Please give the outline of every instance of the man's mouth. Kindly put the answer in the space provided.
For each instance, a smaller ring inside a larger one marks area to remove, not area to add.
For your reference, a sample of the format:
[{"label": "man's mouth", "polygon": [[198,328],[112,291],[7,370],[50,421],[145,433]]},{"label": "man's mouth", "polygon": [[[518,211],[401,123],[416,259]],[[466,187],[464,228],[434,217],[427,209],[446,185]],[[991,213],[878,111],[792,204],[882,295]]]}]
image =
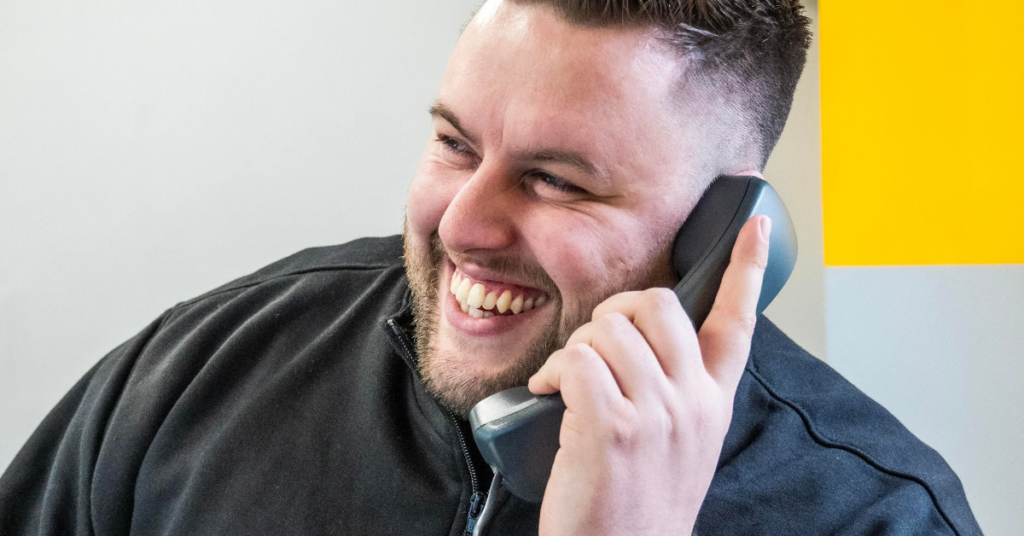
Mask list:
[{"label": "man's mouth", "polygon": [[478,281],[474,280],[459,270],[454,269],[450,284],[450,291],[460,305],[463,312],[474,318],[489,318],[495,316],[510,316],[520,314],[541,306],[549,300],[548,295],[542,290],[491,281]]}]

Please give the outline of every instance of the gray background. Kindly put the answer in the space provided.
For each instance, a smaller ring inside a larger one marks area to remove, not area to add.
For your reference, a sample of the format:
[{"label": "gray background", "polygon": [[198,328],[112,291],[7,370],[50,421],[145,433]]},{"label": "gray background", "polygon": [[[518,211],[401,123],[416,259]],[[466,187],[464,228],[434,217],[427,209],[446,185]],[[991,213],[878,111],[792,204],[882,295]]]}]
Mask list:
[{"label": "gray background", "polygon": [[[408,184],[431,127],[426,110],[435,95],[448,53],[478,0],[381,2],[162,1],[143,4],[103,0],[73,2],[16,0],[0,2],[0,468],[5,467],[40,420],[81,375],[103,355],[170,306],[305,247],[399,232]],[[971,501],[988,534],[1009,534],[1022,523],[1020,448],[1021,369],[1000,366],[1007,358],[1019,363],[1021,340],[1011,325],[1020,324],[1021,270],[977,273],[988,287],[967,286],[962,271],[921,281],[917,269],[824,269],[822,250],[817,48],[815,44],[785,133],[765,173],[793,212],[802,253],[790,283],[766,313],[805,348],[831,362],[942,453],[963,478]],[[950,280],[958,284],[958,308],[934,317],[932,304],[944,301]],[[958,372],[970,369],[972,384],[957,382]],[[890,316],[913,325],[895,332]],[[955,344],[936,344],[935,331],[942,334]],[[996,308],[984,296],[1003,294]],[[886,270],[904,274],[895,284]]]}]

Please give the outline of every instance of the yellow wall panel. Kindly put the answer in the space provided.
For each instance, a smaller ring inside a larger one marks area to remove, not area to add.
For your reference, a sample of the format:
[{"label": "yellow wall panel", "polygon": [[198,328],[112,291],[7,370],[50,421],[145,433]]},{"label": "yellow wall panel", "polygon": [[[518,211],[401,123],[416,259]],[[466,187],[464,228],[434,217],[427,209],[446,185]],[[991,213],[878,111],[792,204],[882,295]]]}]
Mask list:
[{"label": "yellow wall panel", "polygon": [[1024,263],[1024,1],[1014,0],[859,2],[847,0],[820,0],[820,21],[824,238],[826,266]]}]

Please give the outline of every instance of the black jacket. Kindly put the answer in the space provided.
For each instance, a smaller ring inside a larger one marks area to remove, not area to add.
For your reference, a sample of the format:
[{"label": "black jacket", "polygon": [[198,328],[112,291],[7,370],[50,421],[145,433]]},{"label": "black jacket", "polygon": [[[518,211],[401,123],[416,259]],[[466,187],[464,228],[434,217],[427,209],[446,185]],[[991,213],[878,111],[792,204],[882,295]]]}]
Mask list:
[{"label": "black jacket", "polygon": [[[4,535],[239,534],[463,534],[472,502],[480,500],[492,477],[473,445],[464,421],[445,411],[426,393],[416,371],[410,332],[409,296],[398,237],[359,240],[342,246],[306,250],[172,309],[99,362],[50,413],[0,479],[0,533]],[[764,318],[758,323],[748,364],[737,393],[733,419],[716,475],[698,519],[698,534],[980,534],[958,480],[939,455],[916,439],[890,415],[821,362],[804,352]],[[535,534],[539,510],[501,490],[495,498],[498,511],[491,534]]]}]

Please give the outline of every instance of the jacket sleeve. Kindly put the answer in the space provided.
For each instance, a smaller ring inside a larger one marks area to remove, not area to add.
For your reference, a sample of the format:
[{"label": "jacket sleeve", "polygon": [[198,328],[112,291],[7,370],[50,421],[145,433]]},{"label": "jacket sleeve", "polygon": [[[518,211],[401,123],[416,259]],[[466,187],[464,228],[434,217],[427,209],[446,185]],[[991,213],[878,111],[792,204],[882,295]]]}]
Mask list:
[{"label": "jacket sleeve", "polygon": [[64,397],[43,421],[14,459],[0,480],[0,534],[7,536],[36,535],[94,535],[93,510],[94,474],[110,418],[120,398],[137,359],[157,331],[164,317],[160,317],[137,335],[114,350],[93,367]]}]

